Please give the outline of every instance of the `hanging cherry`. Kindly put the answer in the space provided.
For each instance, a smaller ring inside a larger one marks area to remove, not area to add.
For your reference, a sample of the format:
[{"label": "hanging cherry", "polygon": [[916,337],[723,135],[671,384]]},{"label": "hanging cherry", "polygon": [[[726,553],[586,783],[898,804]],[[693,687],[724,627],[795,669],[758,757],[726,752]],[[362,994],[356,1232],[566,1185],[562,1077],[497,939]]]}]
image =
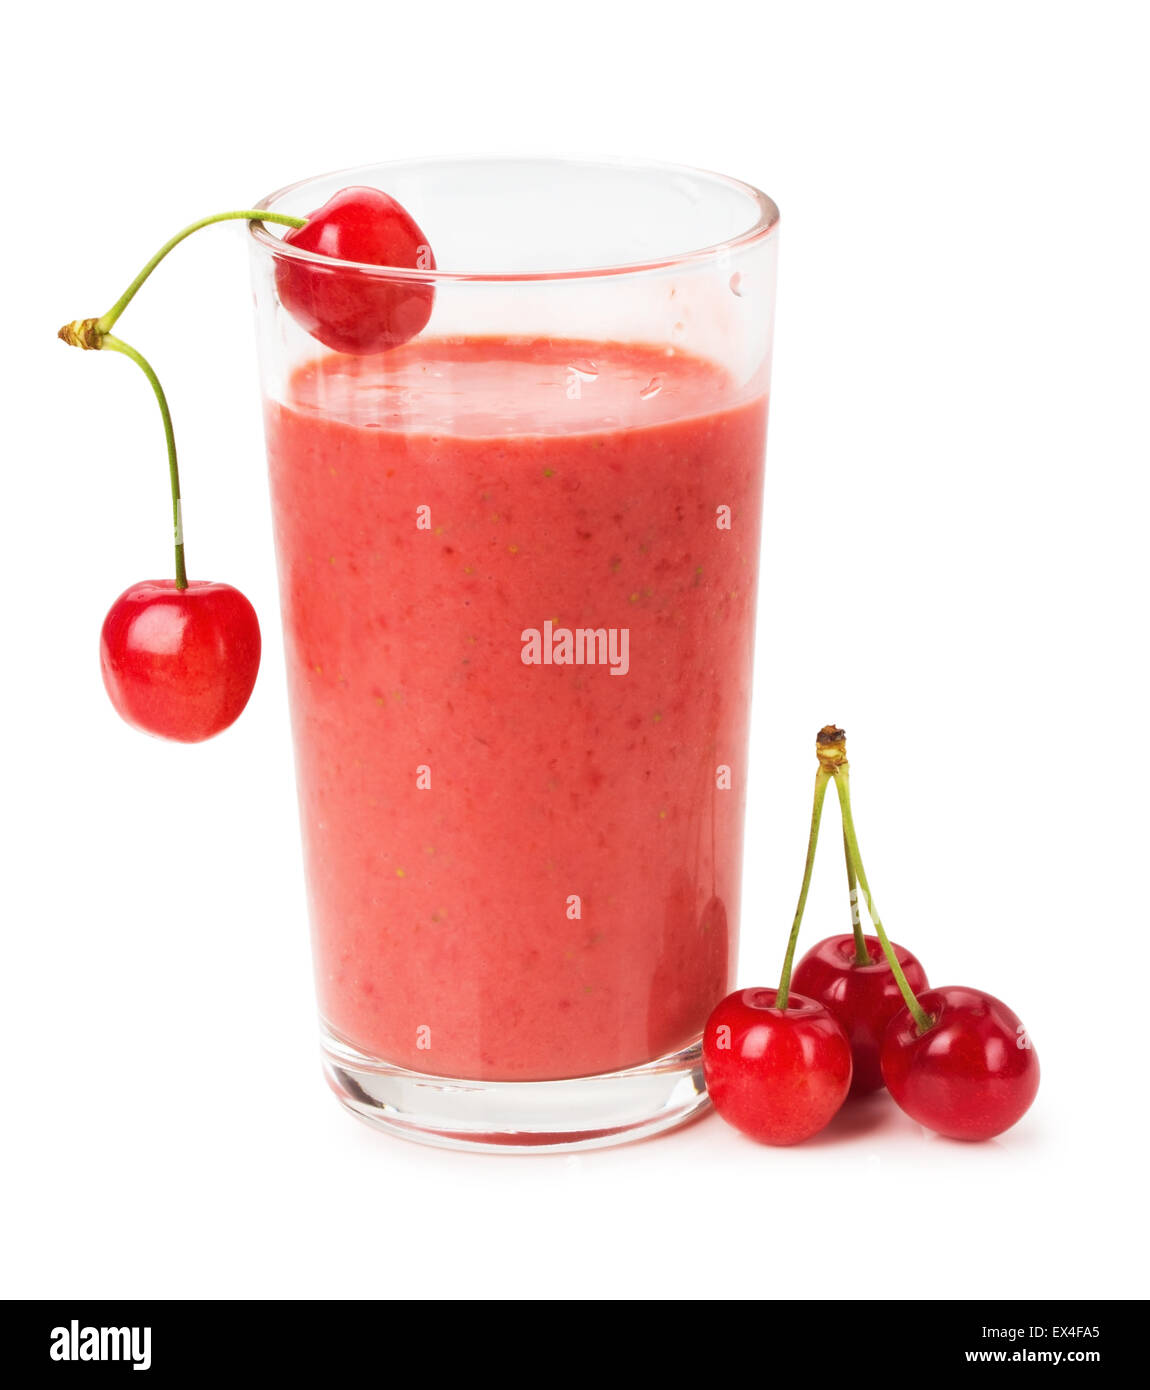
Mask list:
[{"label": "hanging cherry", "polygon": [[258,673],[261,645],[257,616],[245,596],[229,584],[187,580],[179,473],[170,409],[156,373],[140,352],[110,331],[135,295],[171,250],[195,231],[221,221],[252,220],[288,226],[284,241],[313,254],[305,259],[283,258],[277,266],[277,283],[284,306],[323,344],[347,352],[377,352],[410,339],[427,324],[434,294],[428,282],[400,283],[370,273],[322,263],[325,257],[377,266],[435,268],[429,245],[410,215],[388,195],[371,188],[343,189],[309,220],[262,210],[233,210],[195,221],[163,245],[104,316],[71,322],[59,330],[61,340],[85,350],[113,350],[137,363],[151,386],[160,410],[167,446],[175,554],[175,578],[136,582],[117,599],[104,620],[100,643],[102,677],[115,709],[134,727],[158,736],[185,742],[201,741],[227,728],[245,708]]}]

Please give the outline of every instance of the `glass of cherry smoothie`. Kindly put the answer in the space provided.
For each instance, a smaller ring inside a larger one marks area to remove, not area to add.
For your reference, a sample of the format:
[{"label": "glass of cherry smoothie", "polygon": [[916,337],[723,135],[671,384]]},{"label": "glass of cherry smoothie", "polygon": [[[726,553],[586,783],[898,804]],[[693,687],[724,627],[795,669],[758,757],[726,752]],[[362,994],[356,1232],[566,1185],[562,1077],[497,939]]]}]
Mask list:
[{"label": "glass of cherry smoothie", "polygon": [[259,205],[305,218],[345,185],[376,186],[399,200],[429,237],[436,270],[341,265],[340,274],[435,296],[425,329],[402,346],[364,356],[332,352],[308,335],[279,302],[276,270],[300,256],[269,223],[252,231],[269,467],[324,1061],[329,1083],[347,1108],[390,1131],[442,1145],[543,1150],[613,1144],[679,1124],[705,1103],[698,1042],[709,1011],[730,988],[736,951],[778,211],[761,192],[725,177],[667,165],[471,158],[386,164],[303,181]]}]

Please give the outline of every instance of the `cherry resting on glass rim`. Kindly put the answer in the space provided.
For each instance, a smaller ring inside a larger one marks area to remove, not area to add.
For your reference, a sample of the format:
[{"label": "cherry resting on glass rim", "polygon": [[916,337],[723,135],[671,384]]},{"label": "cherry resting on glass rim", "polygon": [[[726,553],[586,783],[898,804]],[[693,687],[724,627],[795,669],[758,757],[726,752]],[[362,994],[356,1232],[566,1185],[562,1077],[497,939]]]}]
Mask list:
[{"label": "cherry resting on glass rim", "polygon": [[154,580],[134,584],[118,598],[106,616],[101,633],[101,670],[110,699],[125,722],[154,735],[182,742],[198,742],[210,738],[233,723],[249,700],[259,666],[261,641],[257,615],[244,594],[224,583],[193,581],[182,591],[173,580]]},{"label": "cherry resting on glass rim", "polygon": [[[281,302],[301,326],[322,343],[338,352],[368,356],[393,348],[413,338],[427,325],[435,293],[431,284],[376,277],[368,273],[283,257],[277,259],[276,284]],[[370,265],[433,270],[436,264],[426,237],[405,209],[390,196],[374,188],[351,186],[336,193],[299,228],[290,229],[282,239],[288,245],[337,260]]]},{"label": "cherry resting on glass rim", "polygon": [[791,991],[784,1011],[774,1006],[778,991],[773,988],[753,988],[733,992],[720,1001],[708,1019],[703,1036],[703,1070],[708,1092],[717,1112],[732,1125],[755,1140],[775,1145],[794,1145],[821,1130],[839,1110],[849,1090],[852,1071],[851,1047],[840,1025],[822,1004]]},{"label": "cherry resting on glass rim", "polygon": [[[853,1061],[852,1095],[861,1095],[883,1088],[880,1064],[880,1048],[889,1021],[906,1006],[877,936],[863,937],[871,963],[864,966],[857,964],[853,933],[828,937],[812,947],[793,970],[792,985],[796,991],[823,1004],[838,1020],[850,1042]],[[929,988],[926,972],[915,956],[898,943],[891,943],[911,989],[917,994]]]},{"label": "cherry resting on glass rim", "polygon": [[882,1075],[893,1098],[912,1119],[946,1137],[963,1140],[984,1140],[1004,1132],[1019,1120],[1035,1099],[1040,1077],[1038,1058],[1017,1015],[998,999],[982,991],[963,987],[948,987],[921,992],[917,1000],[935,1022],[921,1035],[907,1009],[894,1017],[885,1035],[881,1050]]}]

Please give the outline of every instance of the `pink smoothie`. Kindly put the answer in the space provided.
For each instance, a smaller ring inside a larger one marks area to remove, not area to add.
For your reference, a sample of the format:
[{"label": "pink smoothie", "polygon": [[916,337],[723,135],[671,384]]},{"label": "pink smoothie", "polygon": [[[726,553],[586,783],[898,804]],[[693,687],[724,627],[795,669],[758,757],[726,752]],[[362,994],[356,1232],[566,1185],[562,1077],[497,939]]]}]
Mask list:
[{"label": "pink smoothie", "polygon": [[360,1052],[423,1072],[476,1079],[535,1080],[585,1075],[640,1064],[692,1042],[731,980],[739,905],[748,713],[766,415],[766,398],[740,392],[721,368],[663,348],[550,340],[425,340],[373,358],[323,357],[296,372],[287,404],[269,403],[266,423],[320,1011],[330,1032]]}]

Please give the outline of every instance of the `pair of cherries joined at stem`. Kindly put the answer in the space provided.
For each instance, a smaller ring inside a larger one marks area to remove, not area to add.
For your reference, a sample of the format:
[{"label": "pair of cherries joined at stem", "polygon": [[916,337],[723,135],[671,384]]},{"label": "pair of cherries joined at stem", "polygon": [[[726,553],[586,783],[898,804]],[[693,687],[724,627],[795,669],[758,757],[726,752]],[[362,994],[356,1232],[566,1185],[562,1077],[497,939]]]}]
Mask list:
[{"label": "pair of cherries joined at stem", "polygon": [[308,333],[334,351],[362,356],[387,351],[420,333],[431,315],[434,291],[430,282],[374,275],[363,267],[435,270],[435,260],[425,236],[405,208],[379,189],[354,187],[343,189],[307,219],[258,210],[231,211],[196,221],[165,243],[105,315],[66,324],[57,335],[72,347],[113,350],[135,361],[147,377],[160,408],[167,448],[175,546],[175,578],[134,583],[112,605],[102,627],[100,650],[103,681],[114,707],[128,723],[147,733],[182,742],[200,742],[226,729],[242,713],[254,686],[261,654],[260,628],[254,608],[240,591],[225,583],[187,580],[179,473],[171,414],[158,377],[145,357],[110,330],[152,272],[176,245],[203,226],[234,220],[273,222],[289,227],[283,242],[308,255],[276,258],[276,285],[281,304]]},{"label": "pair of cherries joined at stem", "polygon": [[[757,1140],[776,1145],[796,1144],[825,1128],[848,1097],[886,1087],[897,1104],[921,1125],[951,1139],[984,1140],[1002,1133],[1020,1119],[1034,1099],[1039,1083],[1039,1062],[1019,1017],[994,996],[968,987],[929,988],[924,968],[908,950],[891,942],[876,911],[859,850],[851,808],[845,733],[828,725],[817,736],[818,767],[804,875],[778,989],[741,989],[721,1000],[707,1021],[703,1041],[704,1078],[715,1109],[732,1125]],[[811,879],[825,793],[833,779],[839,799],[853,921],[853,933],[824,939],[792,966]],[[857,904],[860,888],[877,935],[864,936]]]}]

